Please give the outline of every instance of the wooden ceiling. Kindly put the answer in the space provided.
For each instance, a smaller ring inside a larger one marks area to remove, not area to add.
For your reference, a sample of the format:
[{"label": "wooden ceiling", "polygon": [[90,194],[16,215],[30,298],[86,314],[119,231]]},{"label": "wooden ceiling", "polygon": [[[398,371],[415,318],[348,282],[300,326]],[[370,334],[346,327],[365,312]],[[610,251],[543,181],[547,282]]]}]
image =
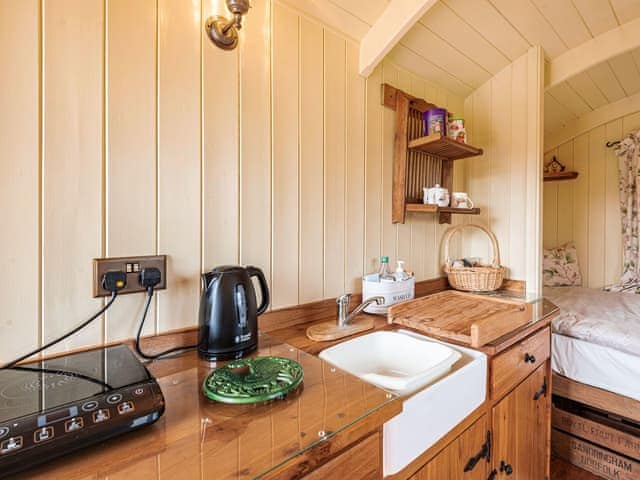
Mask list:
[{"label": "wooden ceiling", "polygon": [[[389,57],[392,61],[434,83],[462,96],[469,94],[525,52],[533,45],[542,45],[548,60],[552,60],[566,52],[602,34],[640,17],[640,0],[439,0],[409,31],[391,51]],[[640,90],[640,48],[602,63],[549,89],[546,93],[545,132],[555,130],[581,115],[636,93]],[[306,3],[342,22],[335,27],[349,32],[355,40],[360,40],[388,6],[390,0],[295,0],[295,4],[303,9]]]},{"label": "wooden ceiling", "polygon": [[389,0],[326,0],[330,3],[342,9],[347,13],[362,21],[369,26],[373,25],[378,18],[389,3]]},{"label": "wooden ceiling", "polygon": [[[391,58],[405,68],[411,68],[428,79],[437,83],[447,82],[445,86],[460,94],[466,95],[481,85],[507,65],[526,52],[530,46],[539,44],[543,47],[548,59],[553,59],[565,52],[603,33],[640,16],[640,0],[439,0],[390,53]],[[388,4],[388,0],[327,0],[362,22],[372,25]]]},{"label": "wooden ceiling", "polygon": [[585,114],[609,104],[640,92],[640,47],[631,52],[618,56],[600,64],[553,87],[545,92],[545,133],[552,133],[565,126],[570,122]]}]

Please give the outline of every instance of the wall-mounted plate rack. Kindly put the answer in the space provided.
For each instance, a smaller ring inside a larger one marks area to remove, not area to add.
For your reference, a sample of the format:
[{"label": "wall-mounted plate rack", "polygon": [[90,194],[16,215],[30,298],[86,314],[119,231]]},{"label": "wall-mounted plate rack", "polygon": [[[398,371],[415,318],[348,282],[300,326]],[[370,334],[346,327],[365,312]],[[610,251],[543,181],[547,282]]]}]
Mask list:
[{"label": "wall-mounted plate rack", "polygon": [[439,223],[451,223],[451,214],[464,214],[479,215],[480,208],[466,209],[436,206],[422,203],[424,187],[439,184],[451,192],[453,187],[453,161],[483,154],[483,149],[457,142],[449,137],[438,135],[424,136],[422,115],[425,111],[438,106],[408,94],[388,84],[382,84],[382,104],[396,111],[396,131],[394,147],[392,204],[392,223],[405,223],[406,212],[439,214]]}]

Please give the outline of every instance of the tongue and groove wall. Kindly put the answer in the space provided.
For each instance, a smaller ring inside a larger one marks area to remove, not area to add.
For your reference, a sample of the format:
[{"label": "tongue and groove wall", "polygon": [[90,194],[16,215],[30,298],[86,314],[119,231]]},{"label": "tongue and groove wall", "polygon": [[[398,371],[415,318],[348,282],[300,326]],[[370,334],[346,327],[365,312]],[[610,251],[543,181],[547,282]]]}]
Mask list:
[{"label": "tongue and groove wall", "polygon": [[[405,226],[390,224],[394,114],[380,105],[380,83],[384,81],[461,113],[464,99],[386,62],[367,81],[357,75],[357,43],[278,1],[256,0],[247,18],[240,49],[230,53],[214,48],[203,35],[202,20],[214,12],[219,2],[194,0],[0,0],[0,212],[0,268],[2,272],[0,361],[7,360],[67,331],[103,305],[91,297],[91,259],[95,257],[163,253],[169,255],[168,290],[159,293],[147,324],[148,335],[196,325],[201,271],[223,263],[251,263],[263,268],[271,284],[274,308],[313,301],[359,290],[358,276],[375,268],[374,260],[383,254],[406,260],[420,280],[438,276],[440,237],[446,227],[438,225],[435,216],[410,216]],[[60,351],[133,337],[144,299],[142,295],[122,296],[107,316],[51,351]]]},{"label": "tongue and groove wall", "polygon": [[554,132],[557,137],[551,139],[545,153],[545,163],[555,157],[569,169],[579,173],[577,180],[544,183],[543,235],[545,248],[552,248],[571,241],[575,242],[584,286],[592,288],[599,288],[619,282],[623,264],[618,163],[614,149],[606,147],[606,142],[620,140],[629,133],[640,129],[640,95],[636,95],[592,114],[565,127],[566,133],[561,130]]}]

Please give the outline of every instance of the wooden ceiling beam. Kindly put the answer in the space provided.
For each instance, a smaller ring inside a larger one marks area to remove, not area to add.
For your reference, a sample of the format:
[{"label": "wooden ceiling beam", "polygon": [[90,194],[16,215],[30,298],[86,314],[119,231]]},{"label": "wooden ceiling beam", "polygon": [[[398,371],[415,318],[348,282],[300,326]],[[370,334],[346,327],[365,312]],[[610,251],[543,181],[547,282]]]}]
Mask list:
[{"label": "wooden ceiling beam", "polygon": [[392,0],[387,7],[362,39],[360,44],[359,61],[359,71],[362,76],[368,77],[382,60],[426,12],[436,4],[438,0]]},{"label": "wooden ceiling beam", "polygon": [[608,31],[560,55],[549,62],[546,74],[545,89],[547,90],[586,70],[612,58],[632,50],[640,46],[640,17],[613,29]]}]

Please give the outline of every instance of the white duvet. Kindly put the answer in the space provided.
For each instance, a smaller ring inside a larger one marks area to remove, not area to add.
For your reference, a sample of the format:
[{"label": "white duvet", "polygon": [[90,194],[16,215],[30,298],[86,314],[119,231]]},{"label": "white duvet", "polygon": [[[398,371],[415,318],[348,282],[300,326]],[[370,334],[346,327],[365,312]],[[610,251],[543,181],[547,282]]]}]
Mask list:
[{"label": "white duvet", "polygon": [[581,287],[545,287],[544,296],[561,308],[561,313],[553,322],[553,330],[557,333],[640,356],[640,294],[605,292],[600,290]]}]

